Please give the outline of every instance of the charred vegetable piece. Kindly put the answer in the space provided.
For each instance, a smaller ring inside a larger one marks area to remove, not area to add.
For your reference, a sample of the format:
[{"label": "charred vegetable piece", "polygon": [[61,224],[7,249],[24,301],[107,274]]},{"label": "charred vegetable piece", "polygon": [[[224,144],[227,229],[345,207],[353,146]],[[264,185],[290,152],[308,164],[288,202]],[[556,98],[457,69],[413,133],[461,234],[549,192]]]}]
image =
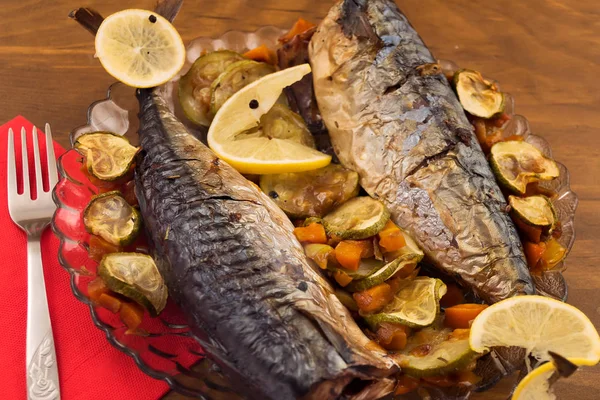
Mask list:
[{"label": "charred vegetable piece", "polygon": [[414,377],[429,377],[440,376],[455,373],[469,365],[479,355],[470,349],[468,335],[461,331],[459,335],[454,335],[451,329],[443,327],[440,318],[433,325],[423,329],[416,334],[409,337],[407,345],[403,351],[393,356],[399,363],[404,373]]},{"label": "charred vegetable piece", "polygon": [[113,253],[105,256],[102,260],[98,267],[98,274],[104,281],[109,289],[126,297],[129,298],[142,306],[153,316],[157,316],[165,307],[168,295],[166,286],[162,277],[159,272],[153,259],[148,255],[137,253]]},{"label": "charred vegetable piece", "polygon": [[528,183],[544,180],[550,180],[559,176],[559,170],[557,164],[552,160],[546,157],[535,147],[527,142],[519,141],[507,141],[498,143],[492,147],[490,160],[491,166],[499,182],[508,189],[518,194],[525,194]]},{"label": "charred vegetable piece", "polygon": [[388,263],[381,267],[365,278],[355,280],[348,286],[348,290],[353,292],[362,291],[382,283],[389,279],[405,268],[409,269],[412,273],[416,264],[422,259],[422,255],[412,253],[403,255]]},{"label": "charred vegetable piece", "polygon": [[379,240],[378,244],[385,252],[389,252],[396,251],[406,246],[406,241],[403,233],[400,229],[394,222],[390,220],[378,234]]},{"label": "charred vegetable piece", "polygon": [[295,36],[315,27],[315,24],[307,21],[300,17],[295,23],[291,29],[283,36],[278,39],[282,43],[286,43],[295,37]]},{"label": "charred vegetable piece", "polygon": [[444,324],[453,329],[469,329],[471,321],[472,321],[489,305],[483,304],[476,304],[470,303],[468,304],[461,304],[446,308],[444,312],[445,315]]},{"label": "charred vegetable piece", "polygon": [[224,103],[229,98],[240,89],[266,75],[275,72],[275,68],[271,65],[250,60],[242,60],[230,64],[215,80],[211,85],[210,90],[210,112],[213,117]]},{"label": "charred vegetable piece", "polygon": [[314,139],[301,116],[292,111],[286,105],[275,103],[269,111],[261,116],[259,125],[262,130],[262,134],[270,138],[286,139],[295,141],[308,147],[315,148],[315,144]]},{"label": "charred vegetable piece", "polygon": [[94,177],[103,181],[114,181],[127,175],[130,171],[138,148],[130,144],[127,138],[108,132],[95,132],[82,135],[77,139],[74,146],[85,158],[87,171]]},{"label": "charred vegetable piece", "polygon": [[557,221],[557,215],[550,199],[545,196],[539,195],[524,198],[513,196],[509,196],[509,203],[511,207],[511,212],[514,218],[525,224],[535,228],[538,228],[546,234],[551,234]]},{"label": "charred vegetable piece", "polygon": [[138,211],[134,207],[130,206],[118,191],[113,191],[101,194],[93,198],[85,209],[83,215],[83,220],[87,231],[95,235],[99,236],[107,242],[116,246],[121,246],[129,244],[133,242],[139,233],[141,225],[141,217]]},{"label": "charred vegetable piece", "polygon": [[318,223],[312,223],[307,226],[303,227],[298,227],[294,228],[294,233],[298,241],[305,243],[313,243],[326,244],[328,240],[324,227]]},{"label": "charred vegetable piece", "polygon": [[353,198],[331,212],[323,218],[323,223],[329,236],[335,236],[344,239],[365,239],[374,235],[384,228],[390,217],[390,215],[385,206],[380,202],[367,196]]},{"label": "charred vegetable piece", "polygon": [[227,50],[222,50],[208,53],[198,58],[187,73],[179,80],[178,97],[183,110],[189,120],[198,125],[209,126],[211,119],[209,115],[211,94],[210,87],[214,80],[231,64],[238,61],[244,60],[243,56],[235,52]]},{"label": "charred vegetable piece", "polygon": [[406,347],[408,334],[410,333],[410,329],[404,325],[393,323],[386,322],[379,324],[376,334],[378,343],[387,350],[392,350],[396,351],[404,349]]},{"label": "charred vegetable piece", "polygon": [[425,277],[417,277],[399,290],[395,295],[394,298],[380,313],[364,316],[365,320],[374,328],[384,322],[396,323],[415,328],[419,328],[426,327],[434,323],[439,312],[439,301],[446,291],[446,286],[440,279]]},{"label": "charred vegetable piece", "polygon": [[357,196],[359,191],[358,174],[337,164],[331,164],[326,167],[311,171],[296,173],[262,175],[260,179],[260,187],[284,212],[292,218],[322,217],[339,205]]},{"label": "charred vegetable piece", "polygon": [[453,80],[454,86],[460,102],[464,109],[471,114],[483,118],[490,118],[503,111],[505,102],[503,93],[499,92],[494,84],[484,79],[479,72],[471,70],[464,69],[456,72]]},{"label": "charred vegetable piece", "polygon": [[320,268],[324,269],[328,269],[328,262],[330,258],[334,253],[334,248],[326,244],[311,243],[304,246],[304,251],[307,257],[315,262]]}]

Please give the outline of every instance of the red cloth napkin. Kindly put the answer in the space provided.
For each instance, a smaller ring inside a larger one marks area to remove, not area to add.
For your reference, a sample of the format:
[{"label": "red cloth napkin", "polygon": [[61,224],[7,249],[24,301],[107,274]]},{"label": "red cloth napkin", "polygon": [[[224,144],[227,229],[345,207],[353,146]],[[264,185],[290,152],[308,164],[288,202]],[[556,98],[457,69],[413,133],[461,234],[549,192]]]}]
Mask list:
[{"label": "red cloth napkin", "polygon": [[[93,325],[88,307],[75,298],[69,286],[69,275],[59,264],[57,258],[58,240],[48,228],[42,239],[42,253],[46,285],[59,369],[61,395],[63,400],[133,400],[137,399],[150,400],[159,398],[169,389],[165,382],[151,378],[140,371],[132,359],[109,344],[103,333]],[[2,259],[0,270],[0,346],[0,379],[2,390],[0,398],[13,400],[26,399],[25,351],[27,294],[26,236],[11,220],[8,212],[6,186],[6,175],[7,133],[10,127],[18,136],[23,125],[29,133],[34,125],[20,116],[0,127],[0,237],[0,252]],[[54,146],[57,157],[66,151],[55,142]],[[41,134],[39,143],[44,143]]]}]

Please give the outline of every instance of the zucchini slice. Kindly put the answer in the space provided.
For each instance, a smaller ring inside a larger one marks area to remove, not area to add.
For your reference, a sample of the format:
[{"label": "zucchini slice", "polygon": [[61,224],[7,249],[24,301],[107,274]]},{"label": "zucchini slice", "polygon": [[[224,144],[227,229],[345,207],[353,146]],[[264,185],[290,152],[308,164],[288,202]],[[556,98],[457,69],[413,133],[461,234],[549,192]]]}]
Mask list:
[{"label": "zucchini slice", "polygon": [[527,142],[519,141],[507,141],[497,143],[491,148],[490,157],[490,164],[497,178],[502,185],[513,192],[520,194],[525,194],[528,183],[544,180],[551,180],[559,176],[559,170],[557,164],[552,160],[546,157],[535,147]]},{"label": "zucchini slice", "polygon": [[[403,372],[415,378],[445,375],[459,371],[467,366],[476,359],[479,355],[470,348],[468,337],[459,339],[449,338],[452,331],[450,329],[436,328],[429,327],[420,332],[428,330],[424,335],[418,334],[409,338],[406,348],[400,353],[393,356],[398,362]],[[420,344],[419,339],[423,336],[430,334],[432,338],[431,342]],[[425,346],[428,350],[427,354],[423,355],[418,354],[418,346]]]},{"label": "zucchini slice", "polygon": [[322,217],[339,205],[357,196],[359,191],[359,179],[357,173],[336,164],[331,164],[325,167],[312,171],[293,173],[262,175],[260,179],[260,187],[287,215],[293,218]]},{"label": "zucchini slice", "polygon": [[356,197],[346,202],[328,214],[323,219],[323,223],[328,235],[344,239],[365,239],[378,233],[385,225],[390,217],[389,212],[382,203],[370,197]]},{"label": "zucchini slice", "polygon": [[[409,264],[416,264],[423,258],[419,254],[411,253],[401,256],[377,269],[372,270],[375,271],[364,278],[353,280],[346,288],[347,291],[356,292],[363,291],[384,282]],[[380,262],[377,259],[373,261]],[[345,272],[350,275],[348,271]]]},{"label": "zucchini slice", "polygon": [[329,266],[328,269],[333,272],[338,271],[338,270],[344,272],[354,280],[359,280],[364,279],[372,275],[381,269],[386,266],[385,262],[371,258],[367,259],[361,259],[358,269],[354,271],[343,268],[338,268],[335,266]]},{"label": "zucchini slice", "polygon": [[401,324],[414,328],[421,328],[429,326],[434,323],[439,312],[439,300],[446,292],[446,286],[440,279],[425,277],[417,277],[398,291],[395,295],[394,299],[380,313],[363,316],[374,330],[381,322],[388,322]]},{"label": "zucchini slice", "polygon": [[275,68],[271,65],[265,63],[248,60],[242,60],[230,64],[212,83],[210,89],[210,109],[211,117],[213,117],[225,102],[235,93],[244,87],[262,77],[275,72]]},{"label": "zucchini slice", "polygon": [[142,219],[139,211],[129,204],[119,191],[111,191],[94,197],[87,206],[83,213],[83,220],[86,230],[91,233],[100,237],[113,245],[122,246],[127,245],[133,242],[140,231]]},{"label": "zucchini slice", "polygon": [[129,172],[134,161],[134,158],[139,149],[131,145],[127,138],[113,133],[100,131],[81,135],[76,141],[74,146],[86,159],[86,166],[90,174],[99,179],[105,181],[114,181],[124,176]]},{"label": "zucchini slice", "polygon": [[453,79],[454,86],[460,102],[464,110],[475,116],[483,118],[490,118],[504,110],[505,101],[502,93],[498,91],[494,84],[484,79],[480,73],[472,70],[463,69],[456,72]]},{"label": "zucchini slice", "polygon": [[510,195],[509,198],[509,203],[511,207],[511,213],[522,222],[528,225],[541,228],[546,232],[551,232],[555,226],[557,221],[557,215],[552,203],[548,197],[541,195],[537,195],[523,198]]},{"label": "zucchini slice", "polygon": [[103,280],[109,289],[126,297],[129,298],[142,306],[154,317],[158,315],[164,308],[166,304],[168,295],[167,288],[152,257],[139,253],[111,253],[104,256],[98,267],[98,274]]},{"label": "zucchini slice", "polygon": [[231,64],[245,59],[243,56],[235,52],[227,50],[220,50],[205,54],[197,59],[187,73],[179,79],[178,90],[178,96],[180,104],[185,114],[190,121],[198,125],[209,126],[211,121],[209,117],[211,93],[210,87],[214,80]]}]

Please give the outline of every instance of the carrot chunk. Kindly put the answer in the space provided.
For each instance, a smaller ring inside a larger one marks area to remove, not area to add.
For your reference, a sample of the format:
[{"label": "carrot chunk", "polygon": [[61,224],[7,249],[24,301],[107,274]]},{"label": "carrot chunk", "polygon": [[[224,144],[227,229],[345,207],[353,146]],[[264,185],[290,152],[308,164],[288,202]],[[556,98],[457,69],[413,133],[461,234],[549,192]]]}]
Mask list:
[{"label": "carrot chunk", "polygon": [[297,238],[300,242],[327,244],[327,236],[324,227],[320,224],[316,223],[312,223],[305,227],[298,227],[294,229],[294,233]]},{"label": "carrot chunk", "polygon": [[354,271],[358,269],[362,255],[364,250],[364,246],[363,246],[356,241],[341,241],[335,248],[335,255],[336,259],[341,266],[347,269]]},{"label": "carrot chunk", "polygon": [[272,65],[276,64],[277,60],[276,57],[276,53],[268,48],[265,44],[250,50],[243,54],[243,56],[252,60],[260,62],[264,62]]},{"label": "carrot chunk", "polygon": [[110,291],[101,278],[98,277],[93,280],[89,282],[87,288],[88,292],[88,296],[92,301],[97,302],[102,294],[108,294]]},{"label": "carrot chunk", "polygon": [[488,306],[484,304],[476,304],[470,303],[468,304],[459,304],[445,309],[445,318],[444,322],[446,326],[455,329],[466,329],[470,328],[470,322]]},{"label": "carrot chunk", "polygon": [[406,244],[402,231],[390,220],[378,234],[379,238],[379,246],[383,248],[385,252],[390,252],[398,250],[404,247]]},{"label": "carrot chunk", "polygon": [[280,43],[285,43],[293,39],[297,35],[302,33],[316,26],[316,25],[303,19],[304,18],[299,18],[290,30],[283,36],[279,38]]},{"label": "carrot chunk", "polygon": [[89,257],[94,260],[99,262],[105,254],[120,252],[121,248],[106,241],[100,237],[95,235],[91,235],[89,242]]},{"label": "carrot chunk", "polygon": [[141,306],[136,303],[122,303],[119,314],[120,314],[120,318],[123,322],[130,330],[134,330],[141,324],[144,314],[144,310]]},{"label": "carrot chunk", "polygon": [[360,310],[364,312],[375,312],[382,308],[393,300],[394,294],[391,287],[386,283],[382,283],[361,292],[354,293],[353,296]]},{"label": "carrot chunk", "polygon": [[339,285],[343,287],[347,286],[347,285],[354,279],[344,272],[339,270],[334,273],[334,278]]},{"label": "carrot chunk", "polygon": [[114,296],[110,294],[106,293],[102,293],[99,297],[98,300],[98,304],[103,307],[114,313],[118,313],[120,309],[122,304],[121,300]]}]

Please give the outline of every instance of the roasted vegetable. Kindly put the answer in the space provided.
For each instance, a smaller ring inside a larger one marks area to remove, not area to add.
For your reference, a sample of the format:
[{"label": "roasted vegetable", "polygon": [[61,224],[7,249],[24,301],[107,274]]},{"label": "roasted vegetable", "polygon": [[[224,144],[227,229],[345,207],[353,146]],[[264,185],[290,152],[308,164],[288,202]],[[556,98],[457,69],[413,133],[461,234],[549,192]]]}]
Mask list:
[{"label": "roasted vegetable", "polygon": [[421,328],[426,327],[434,323],[439,312],[439,300],[446,292],[446,286],[441,280],[427,277],[417,277],[403,287],[394,295],[394,299],[388,304],[379,313],[364,316],[369,325],[374,328],[385,322],[395,323],[415,328]]},{"label": "roasted vegetable", "polygon": [[344,239],[364,239],[377,234],[385,225],[389,219],[389,213],[382,203],[369,197],[356,197],[346,202],[328,214],[322,220],[328,235],[338,237]]},{"label": "roasted vegetable", "polygon": [[305,227],[297,227],[294,229],[294,233],[298,241],[305,243],[313,243],[326,244],[328,240],[327,241],[327,236],[324,228],[322,224],[316,223],[312,223]]},{"label": "roasted vegetable", "polygon": [[311,29],[315,27],[315,24],[307,21],[300,17],[295,23],[291,29],[283,36],[278,39],[282,43],[286,43],[296,36]]},{"label": "roasted vegetable", "polygon": [[133,303],[125,302],[121,304],[119,312],[120,318],[124,324],[128,327],[130,331],[137,329],[141,323],[143,319],[144,310],[139,304]]},{"label": "roasted vegetable", "polygon": [[417,263],[422,259],[421,255],[413,253],[400,256],[394,260],[386,264],[382,267],[376,270],[367,277],[353,281],[348,288],[349,291],[362,291],[379,284],[391,278],[401,271],[405,269],[407,270],[409,275],[413,272]]},{"label": "roasted vegetable", "polygon": [[399,324],[387,322],[384,322],[379,324],[376,332],[377,338],[377,342],[386,349],[396,351],[404,349],[407,343],[407,338],[411,330],[406,326]]},{"label": "roasted vegetable", "polygon": [[304,245],[304,251],[307,257],[315,262],[319,267],[323,269],[327,269],[329,259],[334,253],[334,248],[326,244],[312,243]]},{"label": "roasted vegetable", "polygon": [[322,217],[339,205],[358,195],[359,190],[358,175],[354,172],[346,169],[336,164],[331,164],[326,167],[311,171],[296,173],[261,175],[260,180],[261,189],[287,214],[292,218]]},{"label": "roasted vegetable", "polygon": [[363,291],[352,294],[354,299],[355,300],[360,311],[366,313],[370,313],[375,312],[381,309],[391,301],[394,299],[394,293],[391,286],[385,282],[372,287]]},{"label": "roasted vegetable", "polygon": [[378,245],[382,247],[385,252],[389,252],[396,251],[406,246],[406,243],[403,232],[390,220],[378,234],[379,240]]},{"label": "roasted vegetable", "polygon": [[555,238],[550,238],[546,243],[546,247],[544,252],[541,257],[542,261],[542,265],[541,265],[544,270],[549,270],[555,267],[559,263],[563,260],[566,255],[566,248],[561,245]]},{"label": "roasted vegetable", "polygon": [[216,78],[232,63],[244,60],[243,56],[235,52],[227,50],[221,50],[210,52],[198,58],[187,73],[179,79],[178,94],[179,101],[188,119],[196,124],[206,126],[210,125],[211,117],[210,115],[211,85]]},{"label": "roasted vegetable", "polygon": [[89,247],[88,254],[90,258],[98,262],[100,262],[102,258],[105,254],[113,253],[121,251],[121,246],[115,245],[106,241],[100,237],[95,235],[91,235],[89,241]]},{"label": "roasted vegetable", "polygon": [[489,305],[481,304],[459,304],[445,309],[444,314],[445,315],[444,324],[453,329],[468,329],[472,320],[484,310]]},{"label": "roasted vegetable", "polygon": [[134,161],[134,157],[138,150],[138,148],[131,145],[126,137],[107,132],[94,132],[81,135],[77,139],[74,146],[85,158],[86,167],[89,174],[98,179],[104,181],[114,181],[124,177],[131,171],[131,167]]},{"label": "roasted vegetable", "polygon": [[277,60],[276,53],[263,44],[263,45],[250,50],[243,54],[244,57],[252,60],[260,62],[264,62],[272,65],[276,64]]},{"label": "roasted vegetable", "polygon": [[372,250],[372,242],[364,241],[341,241],[335,248],[335,255],[336,259],[342,267],[352,271],[358,270],[362,258],[365,258],[366,254],[369,250],[369,245],[371,245],[371,252]]},{"label": "roasted vegetable", "polygon": [[258,79],[275,71],[274,67],[268,64],[249,60],[242,60],[231,64],[214,80],[210,87],[210,113],[213,117],[228,98],[242,88]]},{"label": "roasted vegetable", "polygon": [[381,268],[385,267],[385,263],[379,260],[372,258],[367,259],[361,259],[359,262],[358,268],[354,270],[344,268],[340,263],[336,266],[329,266],[328,269],[335,272],[341,269],[344,272],[353,279],[359,280],[367,277],[373,274]]},{"label": "roasted vegetable", "polygon": [[89,282],[87,286],[88,296],[92,301],[97,302],[102,294],[107,294],[111,291],[106,285],[103,280],[99,276],[93,280]]},{"label": "roasted vegetable", "polygon": [[272,138],[292,140],[309,147],[315,148],[314,139],[300,116],[291,110],[285,105],[276,103],[267,113],[263,114],[260,118],[259,126],[262,131],[262,135]]},{"label": "roasted vegetable", "polygon": [[87,231],[102,238],[109,243],[116,246],[123,246],[133,242],[139,233],[141,226],[141,217],[138,211],[134,207],[130,206],[118,191],[113,191],[94,196],[83,212],[83,221]]},{"label": "roasted vegetable", "polygon": [[491,166],[499,182],[508,189],[518,194],[525,194],[528,183],[544,180],[550,180],[559,176],[559,170],[557,164],[552,160],[546,157],[535,147],[527,142],[519,141],[499,142],[492,147],[490,155],[490,160]]},{"label": "roasted vegetable", "polygon": [[463,69],[456,72],[453,79],[453,83],[460,102],[464,109],[471,114],[483,118],[490,118],[502,112],[505,104],[503,93],[499,92],[494,84],[484,79],[480,73],[472,70]]},{"label": "roasted vegetable", "polygon": [[107,287],[112,291],[120,294],[136,302],[146,309],[153,316],[157,316],[164,308],[166,304],[168,293],[162,277],[159,272],[152,258],[148,255],[136,253],[113,253],[104,256],[98,267],[98,274],[104,281]]},{"label": "roasted vegetable", "polygon": [[547,235],[551,234],[558,220],[556,212],[550,200],[545,196],[538,195],[523,198],[514,196],[509,196],[509,203],[511,207],[511,212],[514,218],[531,227],[540,229],[543,233]]}]

